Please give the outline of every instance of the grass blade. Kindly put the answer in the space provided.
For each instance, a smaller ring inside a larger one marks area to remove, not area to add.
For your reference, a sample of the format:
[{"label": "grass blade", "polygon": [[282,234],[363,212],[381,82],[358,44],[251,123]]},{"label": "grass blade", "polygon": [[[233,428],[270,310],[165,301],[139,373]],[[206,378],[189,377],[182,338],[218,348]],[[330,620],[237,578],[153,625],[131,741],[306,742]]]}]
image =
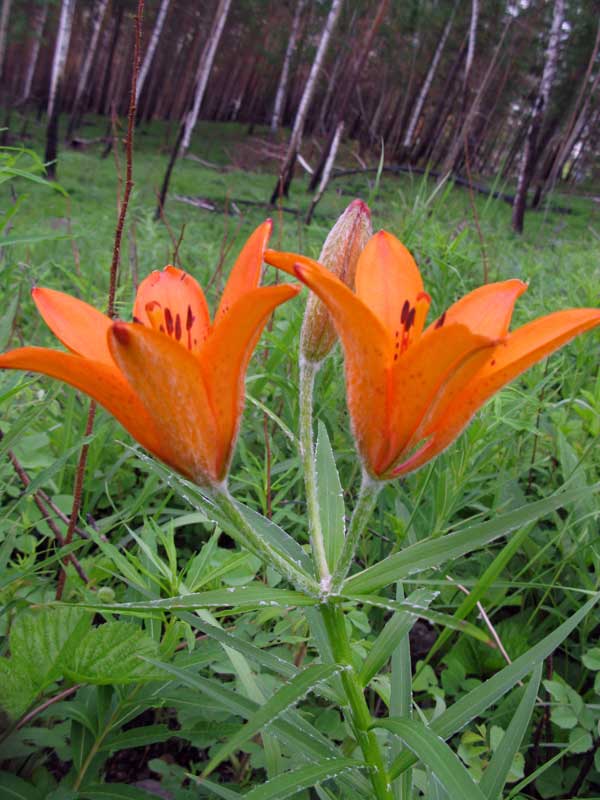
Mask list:
[{"label": "grass blade", "polygon": [[518,751],[530,721],[534,709],[542,673],[543,664],[539,663],[534,669],[525,692],[509,725],[480,782],[480,788],[488,800],[496,800],[500,797],[515,755]]}]

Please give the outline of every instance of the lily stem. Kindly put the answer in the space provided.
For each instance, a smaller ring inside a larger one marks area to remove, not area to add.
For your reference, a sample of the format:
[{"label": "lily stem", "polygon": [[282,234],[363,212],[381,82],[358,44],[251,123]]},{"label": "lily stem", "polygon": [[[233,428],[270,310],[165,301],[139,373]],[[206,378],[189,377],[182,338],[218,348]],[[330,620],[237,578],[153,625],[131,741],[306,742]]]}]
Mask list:
[{"label": "lily stem", "polygon": [[373,721],[364,695],[364,689],[357,675],[343,611],[337,606],[330,603],[324,603],[320,607],[333,657],[341,669],[341,681],[351,713],[350,721],[357,742],[370,769],[369,777],[377,800],[392,800],[392,792],[381,748],[375,734],[370,728]]},{"label": "lily stem", "polygon": [[332,592],[338,592],[351,566],[360,539],[374,511],[379,493],[382,487],[382,482],[374,480],[363,470],[362,480],[358,498],[351,519],[342,551],[333,577]]},{"label": "lily stem", "polygon": [[204,487],[204,491],[208,494],[218,509],[231,523],[236,533],[228,531],[238,541],[280,572],[297,590],[314,597],[319,595],[320,588],[314,579],[298,567],[292,558],[287,559],[280,553],[275,551],[252,527],[242,513],[227,489],[226,485],[210,488]]},{"label": "lily stem", "polygon": [[326,554],[319,506],[316,461],[313,437],[313,394],[315,378],[321,364],[306,360],[300,357],[300,444],[306,494],[310,540],[321,588],[324,593],[328,593],[331,587],[331,576]]}]

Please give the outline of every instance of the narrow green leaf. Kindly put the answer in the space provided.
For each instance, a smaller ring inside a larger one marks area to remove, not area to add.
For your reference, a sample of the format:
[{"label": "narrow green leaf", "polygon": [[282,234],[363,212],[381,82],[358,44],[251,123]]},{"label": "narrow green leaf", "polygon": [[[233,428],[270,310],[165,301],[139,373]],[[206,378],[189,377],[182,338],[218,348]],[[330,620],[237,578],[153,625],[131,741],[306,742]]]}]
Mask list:
[{"label": "narrow green leaf", "polygon": [[[420,614],[407,609],[398,611],[392,616],[378,636],[364,662],[358,677],[365,687],[388,661],[401,641],[409,632]],[[401,602],[401,605],[408,604],[413,607],[427,609],[430,603],[436,598],[438,593],[423,589],[418,589]]]},{"label": "narrow green leaf", "polygon": [[20,235],[16,236],[8,236],[0,239],[0,247],[4,247],[16,245],[29,244],[36,244],[42,242],[67,240],[74,238],[68,234],[56,234],[49,232],[46,234],[36,234],[24,236]]},{"label": "narrow green leaf", "polygon": [[337,777],[342,773],[352,769],[363,768],[367,765],[360,761],[346,758],[331,759],[324,763],[305,766],[293,771],[282,774],[259,786],[244,795],[247,800],[283,800],[294,795],[323,781]]},{"label": "narrow green leaf", "polygon": [[373,592],[396,581],[429,568],[434,567],[483,547],[496,539],[540,518],[549,513],[570,503],[574,502],[598,488],[600,484],[596,484],[592,487],[559,492],[549,497],[496,517],[486,522],[473,525],[458,532],[423,540],[392,555],[346,580],[342,588],[345,593],[358,594]]},{"label": "narrow green leaf", "polygon": [[519,750],[521,743],[526,732],[534,709],[544,664],[540,663],[534,668],[525,692],[512,719],[479,784],[487,800],[498,800],[501,796],[505,784],[515,755]]},{"label": "narrow green leaf", "polygon": [[212,758],[203,771],[203,776],[207,776],[224,760],[285,710],[294,705],[319,683],[327,679],[339,670],[334,665],[312,664],[278,689],[262,707],[248,719],[247,723],[223,745]]},{"label": "narrow green leaf", "polygon": [[[271,731],[289,748],[299,755],[311,761],[341,758],[341,754],[337,747],[296,711],[290,709],[271,723]],[[149,659],[148,662],[179,679],[179,681],[226,709],[247,719],[259,710],[259,704],[235,692],[218,682],[193,674],[174,665]],[[364,777],[359,773],[350,773],[343,780],[355,794],[359,792],[359,796],[370,796],[369,785]]]},{"label": "narrow green leaf", "polygon": [[416,611],[415,618],[421,617],[435,624],[450,628],[461,632],[487,644],[491,641],[489,635],[484,631],[473,624],[462,620],[456,620],[453,615],[449,615],[441,612],[432,611],[426,608],[415,607],[407,601],[400,602],[376,595],[349,595],[345,593],[342,596],[353,601],[389,610],[412,613]]},{"label": "narrow green leaf", "polygon": [[140,727],[130,729],[123,731],[118,731],[113,735],[109,736],[102,745],[102,749],[113,752],[118,750],[144,746],[166,741],[171,738],[177,735],[177,731],[172,730],[165,725],[145,725]]},{"label": "narrow green leaf", "polygon": [[[414,623],[414,615],[403,612],[397,612],[390,621],[390,625],[398,621],[394,627],[392,639],[395,646],[391,655],[390,696],[389,715],[393,717],[408,718],[412,717],[413,696],[412,691],[412,671],[409,632],[406,628]],[[401,775],[392,788],[394,795],[394,800],[412,800],[413,794],[413,777],[411,769]],[[405,600],[425,604],[431,603],[437,594],[423,589],[417,590],[405,598],[403,585],[399,581],[396,587],[396,598],[400,603]],[[395,758],[403,749],[402,743],[396,740],[392,744],[390,756]],[[398,629],[401,625],[404,629],[404,635],[400,638]]]},{"label": "narrow green leaf", "polygon": [[[462,728],[471,720],[496,702],[520,680],[530,673],[532,669],[550,655],[576,628],[598,601],[600,597],[599,592],[556,629],[501,671],[463,696],[431,723],[431,730],[443,739],[447,739]],[[393,763],[390,769],[390,777],[394,779],[415,763],[415,759],[409,754],[402,753]]]},{"label": "narrow green leaf", "polygon": [[318,495],[319,511],[327,561],[331,572],[333,573],[344,544],[345,532],[345,513],[343,492],[338,473],[333,452],[325,425],[319,421],[316,454],[317,490]]},{"label": "narrow green leaf", "polygon": [[449,747],[430,728],[415,720],[391,718],[386,720],[377,720],[372,727],[383,728],[398,736],[437,777],[450,796],[467,800],[485,800],[485,796],[479,787],[474,782],[467,770]]},{"label": "narrow green leaf", "polygon": [[289,608],[296,606],[312,606],[318,603],[317,599],[295,591],[267,587],[261,583],[253,583],[245,586],[195,593],[157,600],[139,601],[115,604],[79,603],[80,607],[96,610],[104,610],[116,613],[131,613],[143,611],[166,610],[191,610],[212,607],[229,607],[240,609],[267,607]]},{"label": "narrow green leaf", "polygon": [[148,792],[144,790],[128,784],[109,783],[105,784],[92,785],[81,791],[79,797],[83,800],[148,800]]},{"label": "narrow green leaf", "polygon": [[244,796],[241,793],[232,791],[225,786],[213,782],[207,779],[201,779],[196,775],[190,773],[186,773],[186,777],[190,780],[195,781],[199,788],[208,788],[214,793],[215,797],[223,798],[223,800],[239,800]]},{"label": "narrow green leaf", "polygon": [[[465,619],[475,607],[477,603],[486,593],[499,575],[519,549],[531,532],[531,526],[524,526],[512,537],[500,551],[478,580],[476,584],[463,599],[453,615],[457,621]],[[425,663],[429,663],[434,655],[438,652],[452,635],[452,629],[446,628],[439,635],[426,657]]]}]

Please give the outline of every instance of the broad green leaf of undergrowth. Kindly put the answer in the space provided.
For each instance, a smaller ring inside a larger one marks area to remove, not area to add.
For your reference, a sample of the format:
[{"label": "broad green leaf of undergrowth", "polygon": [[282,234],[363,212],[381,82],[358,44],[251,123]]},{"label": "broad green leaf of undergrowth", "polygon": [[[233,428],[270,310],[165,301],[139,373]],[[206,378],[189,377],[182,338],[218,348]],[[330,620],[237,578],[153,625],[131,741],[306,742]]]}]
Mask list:
[{"label": "broad green leaf of undergrowth", "polygon": [[89,630],[64,668],[65,673],[74,681],[103,685],[129,683],[156,678],[156,673],[148,669],[148,665],[140,658],[156,656],[157,644],[139,628],[133,624],[122,622],[110,622]]},{"label": "broad green leaf of undergrowth", "polygon": [[6,800],[43,800],[43,793],[36,787],[17,776],[8,772],[0,772],[0,786],[2,790],[2,797]]},{"label": "broad green leaf of undergrowth", "polygon": [[451,749],[428,727],[422,723],[415,720],[407,719],[390,718],[385,720],[377,720],[372,727],[384,728],[402,739],[408,748],[414,752],[425,766],[434,773],[451,798],[466,800],[486,800],[486,796],[474,782],[469,773]]},{"label": "broad green leaf of undergrowth", "polygon": [[327,561],[330,570],[333,574],[344,543],[345,532],[344,505],[343,492],[335,462],[334,456],[325,425],[319,421],[316,451],[316,465],[319,511]]},{"label": "broad green leaf of undergrowth", "polygon": [[10,647],[13,664],[20,670],[27,674],[39,692],[62,676],[64,664],[73,658],[81,640],[91,624],[91,615],[86,611],[76,607],[29,609],[18,615],[14,622],[10,636]]}]

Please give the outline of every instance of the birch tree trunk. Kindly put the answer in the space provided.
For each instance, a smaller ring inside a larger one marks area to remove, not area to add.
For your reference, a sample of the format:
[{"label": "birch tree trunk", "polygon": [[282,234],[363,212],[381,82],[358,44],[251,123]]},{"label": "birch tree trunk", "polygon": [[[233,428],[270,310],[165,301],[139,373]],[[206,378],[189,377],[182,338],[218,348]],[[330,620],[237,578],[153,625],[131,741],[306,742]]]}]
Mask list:
[{"label": "birch tree trunk", "polygon": [[533,107],[519,172],[517,188],[513,205],[512,224],[513,229],[520,234],[523,230],[527,192],[535,170],[535,162],[538,137],[546,110],[556,71],[561,27],[564,19],[565,0],[555,0],[554,4],[552,24],[545,54],[545,63],[538,93]]},{"label": "birch tree trunk", "polygon": [[270,130],[273,135],[277,133],[283,113],[288,86],[290,67],[292,59],[296,50],[300,29],[300,22],[307,0],[298,0],[296,6],[292,23],[292,26],[284,58],[282,69],[279,80],[270,126]]},{"label": "birch tree trunk", "polygon": [[286,155],[276,184],[271,197],[271,204],[274,204],[281,194],[288,195],[294,168],[301,143],[307,115],[314,93],[318,76],[329,45],[330,39],[339,17],[342,5],[342,0],[332,0],[330,9],[319,43],[315,58],[308,77],[296,115]]},{"label": "birch tree trunk", "polygon": [[592,51],[576,102],[561,142],[544,185],[540,187],[540,195],[537,199],[539,204],[543,191],[552,191],[562,168],[566,160],[570,154],[583,128],[591,100],[597,91],[600,74],[599,70],[590,88],[589,83],[600,45],[600,21],[599,19],[595,41]]},{"label": "birch tree trunk", "polygon": [[405,152],[409,151],[412,145],[414,133],[436,72],[443,51],[453,23],[456,7],[455,6],[444,28],[441,36],[438,42],[434,55],[412,111],[411,116],[402,143]]},{"label": "birch tree trunk", "polygon": [[38,11],[34,16],[32,23],[32,41],[24,80],[20,103],[25,103],[29,98],[37,64],[41,45],[43,30],[46,22],[48,11],[48,3],[44,2],[42,6],[38,7]]},{"label": "birch tree trunk", "polygon": [[60,86],[64,71],[67,58],[75,6],[75,0],[62,0],[60,18],[54,50],[47,113],[48,122],[47,127],[45,160],[47,164],[47,174],[49,179],[56,179],[56,163],[58,140],[58,134]]},{"label": "birch tree trunk", "polygon": [[217,49],[231,4],[231,0],[219,0],[210,34],[201,56],[196,73],[193,107],[184,115],[177,138],[168,163],[160,193],[158,205],[155,214],[155,219],[159,219],[165,204],[171,175],[177,159],[180,153],[185,153],[189,147],[192,133],[197,121],[202,101]]},{"label": "birch tree trunk", "polygon": [[505,39],[512,25],[513,17],[508,17],[485,74],[478,88],[470,108],[466,114],[463,124],[458,127],[457,132],[444,159],[442,172],[446,174],[455,170],[463,152],[465,139],[469,134],[473,122],[477,116],[483,99],[496,68],[500,55],[503,50]]},{"label": "birch tree trunk", "polygon": [[92,66],[96,53],[102,25],[108,5],[108,0],[97,0],[94,7],[91,25],[91,35],[86,49],[86,53],[77,86],[67,133],[68,138],[71,136],[76,126],[78,125],[83,103],[88,92],[88,80]]},{"label": "birch tree trunk", "polygon": [[210,35],[202,56],[197,73],[194,100],[192,108],[188,114],[185,123],[185,130],[182,138],[181,147],[182,152],[188,151],[191,137],[197,121],[204,94],[215,56],[231,4],[231,0],[219,0],[218,6]]},{"label": "birch tree trunk", "polygon": [[376,15],[368,32],[359,47],[357,55],[346,81],[342,81],[342,87],[335,101],[335,111],[332,122],[331,132],[327,142],[322,152],[320,160],[311,178],[309,186],[310,191],[316,189],[327,163],[330,151],[337,135],[338,139],[341,132],[340,123],[345,121],[345,116],[352,93],[358,84],[362,73],[367,56],[371,48],[374,37],[387,11],[388,0],[380,0]]},{"label": "birch tree trunk", "polygon": [[135,102],[137,107],[142,90],[150,69],[170,4],[170,0],[162,0],[147,49],[142,63],[137,81]]},{"label": "birch tree trunk", "polygon": [[3,66],[5,57],[7,42],[8,25],[9,21],[11,5],[12,0],[3,0],[2,9],[0,15],[0,80],[3,76]]}]

